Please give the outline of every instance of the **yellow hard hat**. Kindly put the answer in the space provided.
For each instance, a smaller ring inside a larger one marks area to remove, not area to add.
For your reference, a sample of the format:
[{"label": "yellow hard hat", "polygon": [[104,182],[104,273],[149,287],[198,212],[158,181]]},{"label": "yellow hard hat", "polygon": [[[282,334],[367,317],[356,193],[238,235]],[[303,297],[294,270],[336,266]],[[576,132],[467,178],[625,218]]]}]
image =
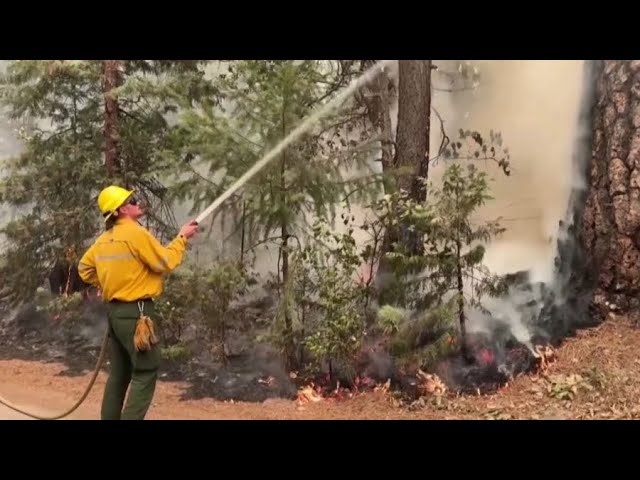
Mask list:
[{"label": "yellow hard hat", "polygon": [[111,185],[101,191],[98,197],[98,205],[101,212],[105,219],[106,220],[120,207],[124,204],[127,199],[134,193],[134,190],[128,190],[117,186]]}]

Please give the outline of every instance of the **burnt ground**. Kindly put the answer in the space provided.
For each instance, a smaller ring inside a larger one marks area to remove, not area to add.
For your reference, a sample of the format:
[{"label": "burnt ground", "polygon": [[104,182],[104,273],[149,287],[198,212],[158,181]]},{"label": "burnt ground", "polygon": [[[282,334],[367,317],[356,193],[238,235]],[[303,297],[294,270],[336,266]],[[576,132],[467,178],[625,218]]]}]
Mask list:
[{"label": "burnt ground", "polygon": [[[640,342],[640,330],[635,323],[624,317],[611,316],[597,327],[580,331],[574,337],[566,339],[556,350],[557,360],[544,371],[520,376],[494,393],[486,395],[459,395],[448,392],[439,396],[428,396],[411,403],[402,403],[386,392],[364,393],[343,401],[328,399],[302,404],[288,399],[269,399],[261,403],[222,401],[210,398],[187,399],[184,393],[192,387],[186,382],[163,381],[159,384],[153,406],[148,415],[149,419],[519,419],[640,419],[640,407],[637,401],[640,394],[640,358],[636,350]],[[63,363],[0,359],[0,383],[3,395],[21,402],[44,406],[56,411],[64,410],[77,399],[87,384],[91,373],[71,376],[65,373],[67,367]],[[93,390],[74,418],[97,419],[105,376],[101,374]],[[2,343],[3,356],[6,345]]]}]

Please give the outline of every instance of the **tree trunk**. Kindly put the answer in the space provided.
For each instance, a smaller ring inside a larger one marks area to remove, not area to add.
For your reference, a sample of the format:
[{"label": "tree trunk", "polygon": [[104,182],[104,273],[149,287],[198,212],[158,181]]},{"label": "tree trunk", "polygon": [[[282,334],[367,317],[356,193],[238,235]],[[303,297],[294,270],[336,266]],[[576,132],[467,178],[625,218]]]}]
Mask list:
[{"label": "tree trunk", "polygon": [[622,310],[638,307],[640,302],[640,69],[640,60],[628,61],[605,61],[598,75],[596,91],[597,99],[594,112],[591,167],[587,177],[588,191],[581,221],[581,238],[586,254],[588,271],[594,275],[597,281],[594,299],[596,306],[604,307],[606,301],[613,303]]},{"label": "tree trunk", "polygon": [[212,337],[212,347],[214,358],[216,358],[221,365],[226,366],[228,363],[228,359],[226,355],[225,348],[225,336],[226,334],[224,320],[220,320],[220,323],[214,327],[214,331]]},{"label": "tree trunk", "polygon": [[242,215],[241,239],[240,254],[240,267],[244,269],[244,258],[245,242],[246,220],[246,200],[243,200]]},{"label": "tree trunk", "polygon": [[[288,219],[285,212],[283,213],[281,224],[281,244],[280,253],[282,261],[282,280],[283,288],[288,288],[289,274],[288,240],[289,236],[288,229]],[[286,304],[284,313],[285,333],[286,338],[285,347],[285,356],[288,368],[293,369],[297,367],[291,317],[288,308]],[[283,207],[283,212],[287,211],[286,202],[287,204],[287,187],[285,178],[287,166],[286,149],[282,152],[281,171],[281,200]],[[284,103],[282,113],[282,135],[284,139],[287,134],[285,115],[286,109],[286,103]]]},{"label": "tree trunk", "polygon": [[105,104],[104,117],[105,157],[105,162],[108,178],[113,179],[119,170],[118,165],[119,157],[118,130],[118,103],[117,98],[111,93],[119,84],[121,60],[103,60],[103,92]]},{"label": "tree trunk", "polygon": [[[291,318],[288,308],[286,305],[284,315],[284,322],[286,341],[285,354],[289,368],[295,368],[296,364],[295,353],[295,347],[293,343],[293,334]],[[289,236],[286,222],[283,222],[281,226],[281,240],[282,278],[283,288],[288,288],[289,274],[288,240]]]},{"label": "tree trunk", "polygon": [[[410,192],[412,199],[421,202],[426,200],[426,188],[419,178],[428,179],[431,96],[431,60],[414,60],[410,61],[399,61],[398,115],[395,158],[393,164],[393,169],[402,171],[397,181],[397,187]],[[393,244],[399,241],[404,243],[414,255],[421,252],[422,240],[405,228],[401,227],[401,232],[386,231],[382,242],[381,257],[377,275],[378,288],[384,288],[385,278],[389,277],[390,267],[383,256],[391,250]]]},{"label": "tree trunk", "polygon": [[420,201],[426,200],[426,189],[421,186],[418,177],[428,177],[428,171],[431,95],[431,60],[421,60],[419,61],[399,61],[399,86],[398,119],[396,142],[397,147],[395,160],[394,164],[395,168],[407,168],[411,173],[401,176],[399,180],[399,187],[411,192],[413,199]]},{"label": "tree trunk", "polygon": [[[375,77],[371,83],[363,88],[364,92],[362,100],[367,106],[368,117],[371,122],[378,131],[381,137],[381,163],[383,172],[389,171],[392,166],[394,149],[393,151],[394,138],[390,112],[392,101],[390,91],[392,84],[391,80],[386,73],[381,73]],[[362,71],[369,67],[374,63],[370,61],[363,61],[362,66]]]},{"label": "tree trunk", "polygon": [[456,240],[456,266],[457,274],[458,312],[460,331],[460,338],[461,352],[466,361],[472,364],[473,358],[470,354],[467,343],[466,328],[466,317],[464,307],[464,289],[461,254],[462,245],[459,236]]}]

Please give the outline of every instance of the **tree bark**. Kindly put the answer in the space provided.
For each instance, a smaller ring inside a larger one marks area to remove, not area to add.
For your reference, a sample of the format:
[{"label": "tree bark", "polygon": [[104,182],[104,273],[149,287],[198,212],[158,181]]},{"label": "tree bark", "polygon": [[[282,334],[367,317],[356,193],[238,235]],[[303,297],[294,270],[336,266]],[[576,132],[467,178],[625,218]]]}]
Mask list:
[{"label": "tree bark", "polygon": [[418,61],[399,61],[399,81],[398,118],[396,142],[397,147],[395,160],[394,164],[395,168],[407,168],[411,173],[399,177],[399,187],[411,192],[412,198],[418,201],[426,201],[426,190],[417,179],[428,175],[431,95],[431,60],[420,60]]},{"label": "tree bark", "polygon": [[121,60],[103,60],[103,92],[105,105],[104,114],[105,161],[108,178],[113,179],[119,170],[119,153],[118,130],[118,102],[112,91],[119,86]]},{"label": "tree bark", "polygon": [[[411,61],[399,61],[398,114],[395,156],[392,169],[404,171],[398,176],[396,187],[410,192],[411,198],[419,202],[424,202],[427,195],[426,188],[419,178],[428,179],[431,96],[431,80],[432,60],[413,60]],[[390,252],[394,243],[403,242],[412,254],[421,253],[422,240],[406,228],[401,227],[401,232],[386,231],[382,242],[381,257],[377,275],[378,288],[383,289],[390,272],[390,267],[384,257],[386,253]],[[381,299],[385,299],[383,293]]]},{"label": "tree bark", "polygon": [[[285,307],[284,318],[284,324],[286,340],[285,354],[287,362],[288,368],[295,368],[296,366],[295,349],[293,341],[293,333],[291,317],[287,306]],[[283,288],[288,288],[289,276],[289,266],[288,243],[289,234],[288,233],[287,223],[284,220],[281,225],[281,249],[282,267],[282,279]]]},{"label": "tree bark", "polygon": [[[381,137],[381,163],[383,172],[389,171],[392,166],[394,149],[394,136],[390,113],[392,101],[390,91],[392,83],[389,77],[386,73],[381,73],[374,78],[370,85],[363,87],[364,93],[361,100],[366,104],[367,108],[368,117],[371,122],[378,131]],[[362,70],[370,67],[373,62],[363,61]]]},{"label": "tree bark", "polygon": [[597,283],[593,302],[602,308],[608,302],[613,303],[621,310],[636,309],[640,304],[640,60],[628,61],[605,61],[598,75],[596,91],[597,96],[594,113],[591,167],[587,177],[588,192],[581,220],[581,238],[586,254],[588,271],[594,275]]}]

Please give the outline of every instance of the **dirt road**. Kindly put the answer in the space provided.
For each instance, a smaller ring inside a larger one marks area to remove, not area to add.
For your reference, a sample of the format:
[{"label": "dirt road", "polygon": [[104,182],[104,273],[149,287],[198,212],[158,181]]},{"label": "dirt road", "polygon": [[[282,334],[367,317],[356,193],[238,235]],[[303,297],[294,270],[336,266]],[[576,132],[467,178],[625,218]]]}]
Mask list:
[{"label": "dirt road", "polygon": [[[0,420],[33,420],[32,418],[17,412],[3,405],[0,405]],[[17,406],[28,411],[41,416],[55,416],[59,412],[27,403],[19,403]],[[74,412],[74,413],[65,419],[72,420],[81,418]]]},{"label": "dirt road", "polygon": [[[640,418],[640,406],[636,405],[640,394],[640,359],[636,350],[640,340],[640,329],[623,318],[605,322],[597,328],[581,332],[576,338],[568,339],[557,352],[558,359],[548,370],[538,375],[520,377],[494,395],[456,397],[428,398],[420,408],[397,407],[387,395],[379,393],[366,394],[347,401],[335,402],[327,400],[301,406],[290,400],[268,400],[262,403],[236,403],[216,401],[212,399],[184,400],[182,396],[188,386],[180,383],[160,382],[148,419],[164,420],[177,419],[197,420],[208,419],[503,419],[633,419]],[[61,375],[65,368],[58,364],[7,360],[0,362],[0,394],[11,401],[47,413],[56,413],[65,410],[81,396],[89,380],[90,372],[80,376]],[[105,376],[101,374],[86,402],[72,415],[72,419],[98,419]],[[25,418],[2,407],[0,419],[18,419]]]},{"label": "dirt road", "polygon": [[[224,402],[211,399],[185,400],[181,398],[188,385],[178,383],[159,382],[152,407],[149,412],[147,419],[166,420],[178,419],[193,420],[234,419],[298,419],[403,418],[402,410],[393,407],[383,395],[369,395],[339,404],[326,401],[316,404],[301,406],[290,400],[268,400],[262,403]],[[25,409],[34,409],[38,413],[59,413],[70,407],[82,394],[91,374],[73,377],[60,375],[64,369],[62,365],[12,360],[0,362],[0,395]],[[100,375],[89,397],[70,418],[84,420],[99,419],[101,397],[106,376]],[[2,407],[0,411],[0,419],[26,419],[22,416]]]}]

